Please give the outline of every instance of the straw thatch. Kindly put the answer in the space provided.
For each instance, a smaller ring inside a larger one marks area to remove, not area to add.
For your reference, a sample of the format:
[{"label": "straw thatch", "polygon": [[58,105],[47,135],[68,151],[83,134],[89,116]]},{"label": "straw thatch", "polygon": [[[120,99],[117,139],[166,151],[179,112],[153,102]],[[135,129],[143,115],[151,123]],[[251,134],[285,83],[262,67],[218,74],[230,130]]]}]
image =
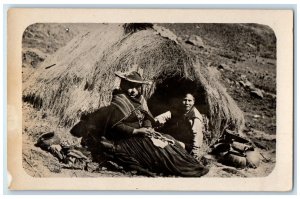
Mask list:
[{"label": "straw thatch", "polygon": [[[145,95],[148,99],[154,96],[158,88],[170,79],[174,78],[179,80],[186,79],[193,83],[198,90],[203,96],[202,100],[206,106],[206,112],[209,118],[213,137],[217,137],[225,126],[231,125],[238,131],[243,128],[244,120],[243,114],[236,104],[228,94],[208,68],[201,65],[193,54],[182,46],[171,40],[158,34],[150,27],[140,29],[135,27],[133,32],[127,31],[125,34],[124,27],[120,24],[111,24],[109,25],[101,24],[98,30],[79,35],[72,40],[64,47],[60,49],[50,57],[44,61],[43,65],[31,76],[31,80],[24,83],[23,94],[23,99],[32,103],[37,107],[48,110],[57,115],[60,119],[61,123],[67,126],[71,126],[78,121],[82,113],[87,112],[91,112],[101,107],[109,104],[111,97],[111,92],[117,84],[114,72],[119,70],[124,71],[129,70],[129,66],[136,65],[143,70],[144,78],[153,80],[153,84],[145,88]],[[171,89],[176,90],[176,85]]]}]

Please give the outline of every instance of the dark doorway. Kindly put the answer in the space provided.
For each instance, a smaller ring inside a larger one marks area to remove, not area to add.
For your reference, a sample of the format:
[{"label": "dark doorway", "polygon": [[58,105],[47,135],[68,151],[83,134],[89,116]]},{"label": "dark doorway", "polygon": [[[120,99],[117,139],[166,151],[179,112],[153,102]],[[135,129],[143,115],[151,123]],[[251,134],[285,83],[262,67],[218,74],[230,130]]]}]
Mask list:
[{"label": "dark doorway", "polygon": [[207,107],[205,95],[205,92],[202,86],[193,81],[192,80],[176,76],[174,77],[165,79],[163,82],[156,85],[156,89],[154,93],[148,101],[149,108],[153,114],[155,116],[165,112],[169,110],[174,112],[178,111],[181,102],[184,94],[189,93],[193,94],[195,98],[195,105],[199,111],[203,114],[207,114]]}]

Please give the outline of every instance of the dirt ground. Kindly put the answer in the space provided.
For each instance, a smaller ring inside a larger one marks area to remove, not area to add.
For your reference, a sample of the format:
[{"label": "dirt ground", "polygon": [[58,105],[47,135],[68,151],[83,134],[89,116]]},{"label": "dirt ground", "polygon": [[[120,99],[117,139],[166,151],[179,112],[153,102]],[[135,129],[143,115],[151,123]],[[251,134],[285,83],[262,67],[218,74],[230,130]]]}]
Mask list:
[{"label": "dirt ground", "polygon": [[[275,166],[276,162],[276,39],[272,31],[268,27],[252,24],[247,25],[217,24],[191,24],[187,25],[177,24],[159,24],[170,29],[186,47],[198,54],[200,61],[215,70],[224,86],[245,114],[246,124],[244,132],[256,145],[261,157],[260,166],[255,169],[238,169],[220,164],[215,161],[208,162],[209,172],[205,177],[261,177],[269,175]],[[98,171],[88,171],[77,169],[70,169],[59,163],[58,159],[34,145],[41,134],[54,131],[62,140],[74,144],[81,142],[69,134],[70,129],[59,125],[58,119],[49,111],[37,110],[30,104],[23,102],[23,166],[27,173],[35,177],[85,177],[116,176],[145,177],[139,175],[134,171],[127,172],[123,171],[111,171],[105,166],[100,165]],[[27,28],[23,36],[23,63],[22,67],[23,83],[27,81],[44,60],[58,49],[66,44],[83,30],[92,30],[98,26],[94,24],[36,24]],[[197,43],[192,39],[192,35],[198,36],[202,41]]]}]

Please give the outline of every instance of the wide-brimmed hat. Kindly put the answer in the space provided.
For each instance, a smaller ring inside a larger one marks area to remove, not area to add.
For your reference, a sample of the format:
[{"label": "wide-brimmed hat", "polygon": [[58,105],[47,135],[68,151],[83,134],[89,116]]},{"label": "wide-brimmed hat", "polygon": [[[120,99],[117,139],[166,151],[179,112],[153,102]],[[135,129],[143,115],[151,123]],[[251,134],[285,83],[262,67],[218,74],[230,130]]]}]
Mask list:
[{"label": "wide-brimmed hat", "polygon": [[118,71],[114,73],[116,74],[115,75],[127,81],[140,84],[151,84],[151,81],[147,80],[144,80],[140,74],[139,73],[135,71],[127,72],[123,73],[119,71]]}]

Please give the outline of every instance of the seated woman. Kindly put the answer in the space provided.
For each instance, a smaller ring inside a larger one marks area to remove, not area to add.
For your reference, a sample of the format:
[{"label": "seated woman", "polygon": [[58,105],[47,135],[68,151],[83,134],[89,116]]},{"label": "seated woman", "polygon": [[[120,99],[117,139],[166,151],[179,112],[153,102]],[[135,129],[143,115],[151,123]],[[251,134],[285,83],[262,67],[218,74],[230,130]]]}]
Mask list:
[{"label": "seated woman", "polygon": [[123,166],[140,171],[148,171],[165,175],[170,175],[196,177],[205,175],[208,171],[208,169],[199,163],[193,156],[189,155],[185,149],[172,137],[155,131],[152,127],[154,120],[148,109],[147,104],[142,94],[142,84],[146,83],[137,72],[133,72],[124,74],[118,73],[115,74],[121,78],[120,89],[113,92],[113,96],[111,104],[111,110],[108,118],[105,136],[108,140],[103,143],[108,150],[106,151],[115,161]]},{"label": "seated woman", "polygon": [[181,99],[177,107],[180,108],[176,111],[169,111],[162,114],[156,117],[155,116],[155,121],[162,126],[160,129],[161,131],[169,134],[179,141],[184,143],[184,147],[188,153],[194,156],[198,160],[200,160],[202,154],[201,153],[203,142],[204,132],[207,128],[207,121],[206,117],[202,116],[195,106],[195,99],[194,95],[190,92],[185,92],[181,97]]}]

